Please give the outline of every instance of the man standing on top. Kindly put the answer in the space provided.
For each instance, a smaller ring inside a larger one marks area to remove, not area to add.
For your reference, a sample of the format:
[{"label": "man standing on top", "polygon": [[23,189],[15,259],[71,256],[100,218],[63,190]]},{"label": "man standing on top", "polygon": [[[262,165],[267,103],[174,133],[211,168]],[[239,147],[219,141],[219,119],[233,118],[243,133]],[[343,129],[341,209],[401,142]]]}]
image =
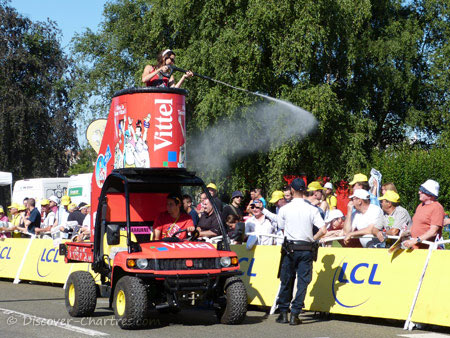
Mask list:
[{"label": "man standing on top", "polygon": [[[304,305],[304,301],[308,285],[311,281],[312,275],[313,253],[313,243],[316,239],[313,235],[313,227],[321,228],[325,227],[325,223],[319,213],[318,209],[303,200],[306,188],[304,181],[296,177],[291,184],[291,190],[294,197],[292,201],[281,208],[278,215],[278,227],[284,230],[286,241],[285,245],[286,249],[289,253],[283,257],[280,276],[281,283],[278,298],[278,305],[280,314],[276,321],[279,323],[289,323],[294,326],[302,323],[298,317]],[[297,273],[297,291],[294,299],[291,304],[292,295],[291,282]],[[288,321],[288,312],[290,304],[291,306],[291,314],[290,321]]]},{"label": "man standing on top", "polygon": [[428,246],[421,243],[423,240],[435,241],[436,236],[441,236],[442,234],[443,222],[445,214],[443,207],[437,200],[439,193],[439,183],[433,180],[429,179],[419,187],[419,198],[420,202],[412,219],[411,235],[411,239],[403,242],[404,246],[408,248],[412,248],[416,249],[421,248],[427,248]]}]

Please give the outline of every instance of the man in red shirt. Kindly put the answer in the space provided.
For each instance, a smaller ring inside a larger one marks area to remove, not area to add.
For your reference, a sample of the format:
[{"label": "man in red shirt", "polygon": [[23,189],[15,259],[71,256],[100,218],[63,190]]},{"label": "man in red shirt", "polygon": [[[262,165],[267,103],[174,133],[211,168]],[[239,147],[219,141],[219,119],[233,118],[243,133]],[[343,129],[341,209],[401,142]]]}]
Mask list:
[{"label": "man in red shirt", "polygon": [[[153,226],[154,232],[154,240],[158,240],[162,238],[168,237],[172,237],[176,233],[181,230],[186,230],[190,232],[196,230],[190,215],[184,212],[181,197],[173,194],[170,194],[167,198],[167,211],[161,213],[155,221]],[[183,239],[186,237],[186,232],[182,232],[176,235],[178,238]]]},{"label": "man in red shirt", "polygon": [[445,214],[443,207],[437,200],[439,192],[439,183],[433,180],[428,180],[419,187],[419,196],[420,202],[412,219],[411,238],[403,243],[405,247],[417,249],[429,247],[420,242],[425,240],[434,241],[437,235],[441,235],[442,233],[443,222]]}]

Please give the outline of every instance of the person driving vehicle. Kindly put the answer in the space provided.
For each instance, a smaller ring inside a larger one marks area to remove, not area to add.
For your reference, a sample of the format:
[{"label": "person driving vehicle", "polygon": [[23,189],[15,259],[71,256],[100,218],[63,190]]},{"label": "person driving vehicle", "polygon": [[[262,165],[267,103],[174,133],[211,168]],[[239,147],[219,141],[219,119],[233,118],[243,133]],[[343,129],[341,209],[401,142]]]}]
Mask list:
[{"label": "person driving vehicle", "polygon": [[[169,194],[167,197],[167,205],[166,203],[167,210],[161,213],[160,214],[155,221],[153,226],[154,240],[159,240],[163,238],[175,236],[181,239],[187,238],[186,237],[187,232],[192,232],[196,230],[191,216],[185,213],[181,199],[181,196],[174,194]],[[183,232],[179,231],[187,230]]]}]

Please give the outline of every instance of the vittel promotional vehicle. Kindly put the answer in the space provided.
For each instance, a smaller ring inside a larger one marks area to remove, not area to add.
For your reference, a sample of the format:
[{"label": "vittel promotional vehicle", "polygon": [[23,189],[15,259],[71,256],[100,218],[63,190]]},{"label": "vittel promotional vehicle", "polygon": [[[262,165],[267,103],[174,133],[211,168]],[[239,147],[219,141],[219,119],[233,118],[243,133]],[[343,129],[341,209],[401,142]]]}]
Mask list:
[{"label": "vittel promotional vehicle", "polygon": [[[208,306],[215,311],[218,318],[223,324],[238,324],[244,320],[247,308],[247,296],[244,284],[239,277],[240,273],[237,254],[230,250],[228,238],[217,209],[203,181],[193,173],[185,170],[185,127],[184,90],[167,88],[140,88],[124,90],[116,94],[113,100],[92,180],[91,242],[68,242],[61,244],[60,251],[65,257],[66,262],[90,262],[93,272],[99,275],[99,280],[94,280],[92,273],[85,271],[77,271],[71,274],[66,282],[65,301],[69,314],[76,317],[91,316],[95,310],[97,297],[108,297],[120,327],[130,329],[145,326],[154,310],[177,312],[185,306]],[[168,194],[194,194],[204,191],[210,200],[220,226],[221,237],[216,245],[200,240],[197,231],[188,234],[185,240],[174,235],[155,241],[150,239],[153,223],[160,213],[166,210],[166,201]]]}]

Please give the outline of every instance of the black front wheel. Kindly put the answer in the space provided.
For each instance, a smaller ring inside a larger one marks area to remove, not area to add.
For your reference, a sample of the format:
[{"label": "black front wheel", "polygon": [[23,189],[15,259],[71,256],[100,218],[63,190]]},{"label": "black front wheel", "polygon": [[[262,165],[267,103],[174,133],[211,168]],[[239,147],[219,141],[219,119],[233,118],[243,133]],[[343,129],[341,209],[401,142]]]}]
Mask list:
[{"label": "black front wheel", "polygon": [[242,323],[246,316],[247,308],[247,295],[244,283],[242,281],[239,277],[233,277],[227,278],[224,284],[224,295],[225,299],[221,307],[219,307],[216,311],[218,318],[222,324],[230,324],[230,325]]},{"label": "black front wheel", "polygon": [[123,276],[118,282],[115,288],[114,295],[113,306],[116,318],[120,327],[123,329],[134,329],[146,326],[147,324],[148,302],[148,294],[147,289],[142,280],[136,277],[128,276]]}]

